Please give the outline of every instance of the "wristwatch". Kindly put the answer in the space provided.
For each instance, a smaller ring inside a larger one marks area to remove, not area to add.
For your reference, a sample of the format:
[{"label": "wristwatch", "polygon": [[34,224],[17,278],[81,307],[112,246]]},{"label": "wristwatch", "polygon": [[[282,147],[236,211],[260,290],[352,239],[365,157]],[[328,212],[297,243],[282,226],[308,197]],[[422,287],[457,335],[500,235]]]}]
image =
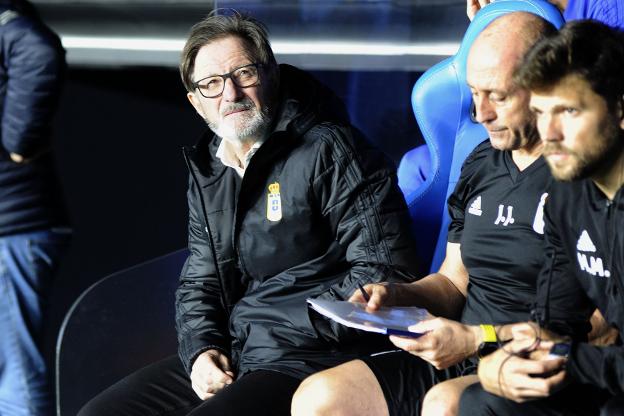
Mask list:
[{"label": "wristwatch", "polygon": [[490,325],[482,324],[480,326],[482,333],[483,341],[478,347],[477,356],[481,358],[492,353],[497,350],[500,346],[494,326]]}]

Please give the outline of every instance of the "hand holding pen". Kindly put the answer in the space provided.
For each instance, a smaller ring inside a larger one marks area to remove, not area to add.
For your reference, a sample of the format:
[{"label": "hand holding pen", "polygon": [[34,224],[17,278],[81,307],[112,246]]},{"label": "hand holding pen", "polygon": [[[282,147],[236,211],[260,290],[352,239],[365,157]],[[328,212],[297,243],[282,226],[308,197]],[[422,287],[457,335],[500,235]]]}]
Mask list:
[{"label": "hand holding pen", "polygon": [[368,284],[363,286],[357,281],[357,286],[358,288],[349,299],[350,302],[366,303],[369,310],[376,310],[382,306],[392,306],[394,303],[394,296],[395,290],[392,284]]},{"label": "hand holding pen", "polygon": [[367,304],[370,300],[370,296],[369,295],[359,281],[358,283],[357,281],[357,285],[363,297]]}]

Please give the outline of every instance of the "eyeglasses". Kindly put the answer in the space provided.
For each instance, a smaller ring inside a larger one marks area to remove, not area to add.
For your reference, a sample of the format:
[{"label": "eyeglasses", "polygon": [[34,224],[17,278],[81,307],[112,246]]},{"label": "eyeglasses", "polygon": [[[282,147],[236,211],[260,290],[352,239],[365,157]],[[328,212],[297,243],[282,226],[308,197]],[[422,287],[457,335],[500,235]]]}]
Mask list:
[{"label": "eyeglasses", "polygon": [[194,82],[194,87],[198,89],[201,95],[207,98],[215,98],[219,96],[223,93],[227,79],[231,79],[234,84],[241,88],[246,88],[255,85],[258,81],[258,68],[263,65],[256,63],[249,64],[239,67],[228,73],[220,75],[215,75],[204,78]]}]

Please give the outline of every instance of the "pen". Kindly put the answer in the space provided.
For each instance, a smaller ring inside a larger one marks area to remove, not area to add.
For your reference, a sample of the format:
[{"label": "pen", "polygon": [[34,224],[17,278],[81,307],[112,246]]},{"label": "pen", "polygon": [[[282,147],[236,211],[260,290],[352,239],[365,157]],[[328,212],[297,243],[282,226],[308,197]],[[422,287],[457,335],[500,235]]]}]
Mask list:
[{"label": "pen", "polygon": [[363,287],[358,281],[357,284],[357,285],[366,302],[368,302],[370,299],[370,297],[366,291]]}]

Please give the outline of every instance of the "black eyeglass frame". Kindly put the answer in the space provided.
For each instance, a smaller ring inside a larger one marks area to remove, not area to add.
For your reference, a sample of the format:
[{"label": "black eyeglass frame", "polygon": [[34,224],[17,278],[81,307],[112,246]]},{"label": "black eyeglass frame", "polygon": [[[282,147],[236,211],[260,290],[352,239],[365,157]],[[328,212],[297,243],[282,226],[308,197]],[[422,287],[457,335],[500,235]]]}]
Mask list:
[{"label": "black eyeglass frame", "polygon": [[[224,90],[227,79],[231,79],[234,84],[240,88],[248,88],[257,85],[260,77],[259,70],[264,65],[260,63],[252,63],[246,65],[240,66],[225,74],[217,75],[211,75],[203,78],[197,81],[193,82],[193,87],[198,90],[201,95],[206,98],[217,98],[222,95]],[[241,69],[248,67],[255,67],[257,72],[258,79],[252,84],[246,86],[242,86],[238,84],[236,80],[233,76],[233,74]],[[199,83],[207,79],[218,77],[223,78],[223,86],[222,90],[219,94],[208,96],[203,93],[201,88],[199,87]]]}]

